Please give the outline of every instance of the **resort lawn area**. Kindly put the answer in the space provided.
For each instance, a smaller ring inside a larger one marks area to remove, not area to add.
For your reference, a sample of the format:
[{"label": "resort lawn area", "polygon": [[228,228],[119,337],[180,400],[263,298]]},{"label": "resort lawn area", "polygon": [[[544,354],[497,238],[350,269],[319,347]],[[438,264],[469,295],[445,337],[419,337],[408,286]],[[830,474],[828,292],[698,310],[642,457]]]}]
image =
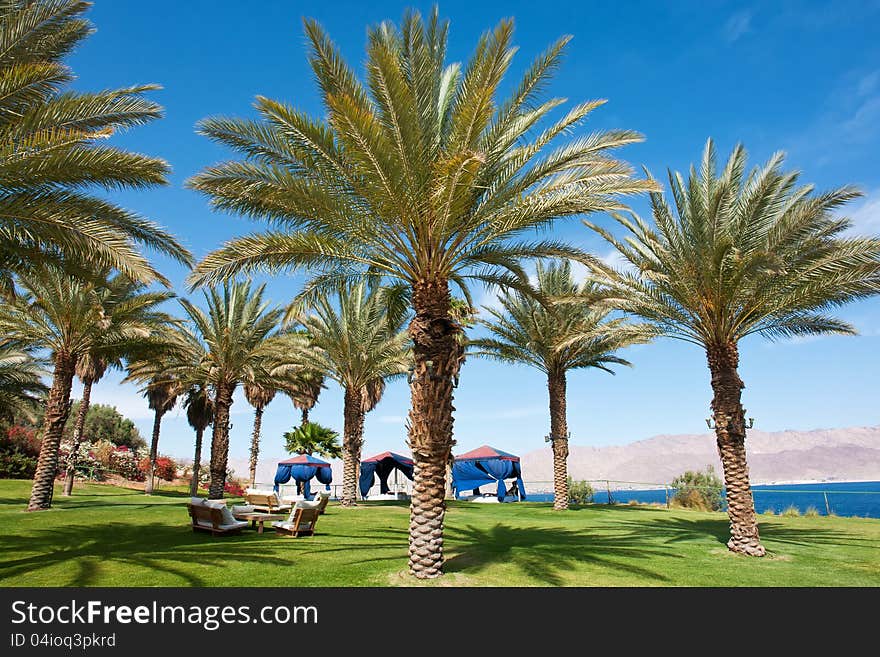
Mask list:
[{"label": "resort lawn area", "polygon": [[72,498],[63,498],[58,486],[51,511],[24,513],[31,481],[1,480],[0,491],[0,586],[278,586],[311,587],[397,586],[880,586],[880,520],[857,518],[760,516],[760,531],[769,556],[759,559],[733,555],[727,551],[728,525],[726,514],[637,506],[590,505],[554,513],[550,503],[482,504],[450,502],[445,531],[446,576],[438,581],[417,582],[406,574],[409,508],[405,503],[364,503],[353,509],[343,509],[331,502],[313,537],[282,538],[269,528],[262,536],[250,528],[237,535],[215,537],[192,531],[186,509],[187,493],[162,490],[148,498],[138,491],[103,485],[78,485]]}]

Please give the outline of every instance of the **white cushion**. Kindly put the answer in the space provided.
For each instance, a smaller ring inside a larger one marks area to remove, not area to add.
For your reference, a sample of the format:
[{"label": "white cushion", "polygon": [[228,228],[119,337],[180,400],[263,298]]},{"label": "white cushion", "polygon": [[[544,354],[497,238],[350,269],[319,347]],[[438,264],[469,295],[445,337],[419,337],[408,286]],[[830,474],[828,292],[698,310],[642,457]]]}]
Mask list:
[{"label": "white cushion", "polygon": [[252,513],[255,512],[255,507],[252,505],[234,505],[231,510],[233,515],[238,514]]},{"label": "white cushion", "polygon": [[296,509],[303,509],[316,508],[320,505],[320,501],[314,501],[300,500],[296,502],[293,508]]},{"label": "white cushion", "polygon": [[205,498],[197,497],[191,497],[191,504],[194,505],[198,506],[203,505],[206,500]]}]

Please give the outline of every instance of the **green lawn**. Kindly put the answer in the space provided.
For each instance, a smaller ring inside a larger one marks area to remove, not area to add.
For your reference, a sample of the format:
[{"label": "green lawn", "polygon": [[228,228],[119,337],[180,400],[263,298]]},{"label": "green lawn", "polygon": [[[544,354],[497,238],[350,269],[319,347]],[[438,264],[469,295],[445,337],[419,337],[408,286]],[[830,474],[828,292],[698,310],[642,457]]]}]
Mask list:
[{"label": "green lawn", "polygon": [[[47,512],[24,513],[31,482],[1,480],[0,491],[0,586],[396,586],[416,583],[406,575],[408,507],[400,504],[364,505],[346,511],[331,503],[312,538],[289,539],[248,530],[237,536],[214,537],[191,531],[183,493],[163,492],[148,498],[136,491],[97,485],[77,486],[74,497],[65,499],[56,491],[55,508]],[[553,512],[548,504],[483,505],[451,502],[446,525],[446,577],[428,585],[493,586],[880,586],[880,519],[761,517],[761,534],[770,556],[760,559],[737,557],[726,550],[727,519],[724,514],[642,507],[590,505],[563,513]]]}]

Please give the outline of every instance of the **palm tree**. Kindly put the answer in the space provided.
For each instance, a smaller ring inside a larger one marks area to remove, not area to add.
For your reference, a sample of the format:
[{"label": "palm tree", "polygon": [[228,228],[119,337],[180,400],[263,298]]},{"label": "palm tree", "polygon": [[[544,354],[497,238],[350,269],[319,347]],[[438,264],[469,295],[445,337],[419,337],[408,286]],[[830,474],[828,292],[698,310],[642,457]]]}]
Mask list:
[{"label": "palm tree", "polygon": [[0,342],[0,420],[9,420],[21,416],[32,420],[36,415],[34,411],[48,390],[40,379],[45,372],[44,363],[34,357],[27,349]]},{"label": "palm tree", "polygon": [[303,426],[298,426],[283,435],[286,450],[291,454],[315,454],[329,458],[339,458],[342,454],[342,449],[338,442],[338,433],[317,423],[311,422]]},{"label": "palm tree", "polygon": [[144,391],[144,396],[147,400],[150,409],[154,411],[154,418],[149,457],[149,468],[143,492],[148,495],[152,493],[154,489],[156,463],[158,456],[158,448],[162,417],[174,408],[183,386],[181,381],[170,376],[160,374],[149,382]]},{"label": "palm tree", "polygon": [[152,84],[83,94],[63,89],[75,76],[61,60],[94,31],[83,16],[90,3],[76,0],[28,0],[0,3],[0,143],[0,284],[6,291],[12,289],[12,272],[26,272],[48,263],[70,267],[113,267],[134,280],[168,282],[138,251],[137,245],[149,247],[188,265],[191,255],[168,233],[143,218],[87,190],[92,186],[104,189],[141,188],[167,183],[168,166],[164,161],[102,144],[115,133],[160,118],[163,108],[144,97],[146,92],[159,88]]},{"label": "palm tree", "polygon": [[[300,369],[299,371],[291,373],[279,388],[289,397],[295,408],[301,411],[301,417],[300,426],[304,427],[309,424],[309,412],[317,404],[321,391],[325,388],[324,381],[324,374],[320,371],[305,369]],[[301,337],[305,340],[309,339],[308,334],[302,333]]]},{"label": "palm tree", "polygon": [[211,288],[204,292],[207,313],[187,300],[181,300],[181,304],[205,346],[204,368],[205,380],[214,388],[214,418],[211,451],[211,481],[209,495],[212,500],[223,498],[228,458],[229,420],[234,392],[238,384],[259,381],[267,375],[267,364],[273,363],[277,355],[277,330],[284,311],[278,308],[270,308],[268,303],[263,301],[264,284],[252,290],[250,282],[226,282],[221,289]]},{"label": "palm tree", "polygon": [[253,487],[255,483],[258,458],[261,426],[264,408],[273,400],[277,392],[275,388],[255,383],[247,383],[244,387],[245,396],[248,402],[255,410],[255,414],[250,455],[249,471],[251,487]]},{"label": "palm tree", "polygon": [[106,274],[108,282],[97,289],[104,316],[116,329],[113,333],[97,335],[90,351],[83,353],[77,362],[76,373],[83,384],[83,392],[74,426],[72,446],[67,461],[63,495],[68,497],[72,493],[78,456],[93,385],[101,379],[109,367],[121,367],[125,358],[137,353],[145,340],[168,327],[173,321],[169,315],[156,310],[156,306],[173,297],[170,292],[148,292],[142,283],[135,282],[122,275],[110,276]]},{"label": "palm tree", "polygon": [[100,348],[114,348],[147,335],[143,326],[114,321],[113,311],[103,305],[115,284],[115,279],[84,280],[51,267],[22,275],[18,279],[25,293],[0,306],[0,328],[11,342],[48,352],[53,364],[52,383],[47,400],[42,432],[43,437],[28,510],[48,509],[51,505],[62,433],[70,412],[70,395],[73,379],[80,359]]},{"label": "palm tree", "polygon": [[[514,56],[512,21],[504,21],[482,37],[465,68],[445,62],[448,26],[435,12],[427,22],[415,12],[407,13],[400,29],[387,22],[369,30],[365,86],[316,22],[305,20],[305,31],[311,45],[310,61],[324,101],[327,118],[316,119],[263,96],[257,99],[258,121],[217,118],[202,121],[200,132],[244,155],[247,161],[219,163],[191,179],[190,186],[209,196],[214,207],[268,221],[272,229],[232,240],[200,262],[191,276],[195,284],[214,282],[245,272],[308,269],[316,274],[300,295],[307,300],[323,287],[356,281],[366,274],[407,285],[414,315],[408,329],[415,348],[408,435],[415,463],[410,529],[410,572],[420,578],[441,576],[446,465],[453,443],[453,386],[460,364],[459,326],[451,316],[450,285],[458,286],[471,306],[467,285],[474,281],[519,289],[528,285],[522,260],[537,257],[568,257],[590,262],[589,255],[556,240],[532,240],[528,236],[550,227],[557,218],[623,208],[618,196],[653,189],[653,183],[634,180],[630,167],[612,156],[612,149],[642,140],[639,134],[626,130],[595,132],[550,150],[550,142],[578,126],[602,101],[580,103],[554,124],[545,123],[563,99],[538,101],[561,57],[568,38],[560,39],[538,58],[514,88],[503,80]],[[495,98],[504,87],[515,89],[507,99]]]},{"label": "palm tree", "polygon": [[755,333],[771,339],[830,333],[853,334],[856,329],[827,312],[846,302],[880,292],[880,240],[849,236],[850,220],[835,215],[838,208],[859,195],[851,186],[816,194],[812,185],[798,185],[799,174],[782,171],[783,154],[774,154],[766,164],[746,174],[746,150],[737,145],[719,174],[713,142],[707,141],[699,171],[692,167],[687,182],[680,173],[668,173],[676,214],[659,193],[651,194],[654,227],[637,218],[616,217],[628,234],[624,241],[592,223],[586,223],[615,246],[633,269],[622,273],[596,262],[609,289],[609,302],[622,310],[644,318],[668,336],[698,345],[706,352],[713,393],[711,406],[719,454],[723,466],[731,534],[728,546],[734,552],[756,556],[765,555],[757,528],[745,449],[746,423],[740,395],[744,385],[738,373],[740,340]]},{"label": "palm tree", "polygon": [[302,351],[300,357],[305,366],[317,371],[323,371],[344,389],[343,484],[342,506],[352,506],[356,503],[358,475],[363,437],[365,415],[377,405],[384,391],[385,380],[405,373],[411,363],[405,324],[408,318],[407,307],[392,290],[369,285],[363,280],[352,286],[340,285],[333,295],[317,295],[311,309],[297,309],[291,317],[308,331],[310,346]]},{"label": "palm tree", "polygon": [[190,488],[190,494],[194,497],[198,492],[203,435],[206,428],[212,424],[214,413],[213,401],[206,386],[202,385],[194,385],[187,390],[184,406],[187,410],[187,420],[196,433],[195,449]]},{"label": "palm tree", "polygon": [[492,321],[480,320],[493,337],[471,340],[469,344],[480,355],[511,363],[528,365],[542,371],[547,377],[550,415],[550,435],[554,469],[554,510],[566,510],[569,504],[567,460],[569,452],[569,435],[566,412],[567,373],[574,369],[593,368],[614,374],[611,365],[631,365],[628,361],[616,355],[616,351],[636,343],[644,342],[650,334],[646,327],[627,323],[622,318],[609,318],[609,309],[596,307],[588,301],[599,293],[594,283],[579,284],[573,279],[570,262],[565,261],[544,266],[538,262],[536,289],[545,299],[561,301],[549,307],[538,302],[534,297],[515,292],[502,294],[499,300],[504,311],[486,308]]}]

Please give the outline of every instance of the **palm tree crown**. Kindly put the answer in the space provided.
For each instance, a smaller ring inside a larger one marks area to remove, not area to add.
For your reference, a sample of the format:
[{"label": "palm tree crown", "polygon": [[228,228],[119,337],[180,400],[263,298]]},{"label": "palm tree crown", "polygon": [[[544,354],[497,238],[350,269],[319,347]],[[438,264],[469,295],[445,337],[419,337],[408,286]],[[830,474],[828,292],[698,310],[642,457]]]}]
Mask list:
[{"label": "palm tree crown", "polygon": [[11,284],[10,272],[30,270],[35,263],[56,262],[61,255],[69,265],[81,263],[115,268],[136,281],[165,280],[136,249],[138,243],[189,264],[190,255],[172,236],[153,223],[86,190],[92,185],[106,189],[139,188],[165,183],[169,167],[164,161],[102,144],[115,132],[150,122],[161,116],[161,107],[143,95],[157,86],[147,85],[84,94],[61,89],[75,77],[61,60],[93,31],[82,15],[91,3],[74,0],[25,0],[0,4],[0,189],[0,282],[8,289]]}]

